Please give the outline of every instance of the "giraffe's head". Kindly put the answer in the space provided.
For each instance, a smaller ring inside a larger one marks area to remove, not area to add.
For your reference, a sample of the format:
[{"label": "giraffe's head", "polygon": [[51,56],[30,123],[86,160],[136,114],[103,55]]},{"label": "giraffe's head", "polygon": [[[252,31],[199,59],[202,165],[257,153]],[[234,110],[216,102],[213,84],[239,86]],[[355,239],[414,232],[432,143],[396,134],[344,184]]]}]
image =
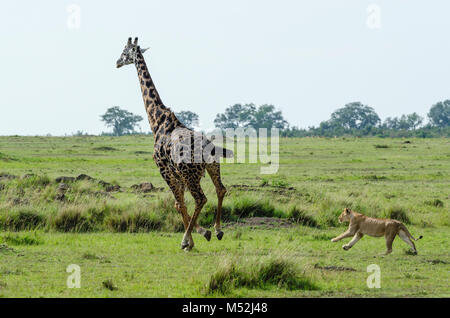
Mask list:
[{"label": "giraffe's head", "polygon": [[130,37],[125,47],[120,57],[117,61],[116,64],[117,68],[119,68],[125,65],[132,64],[134,64],[137,55],[137,51],[140,50],[141,53],[144,53],[148,48],[144,49],[141,49],[137,44],[138,40],[137,36],[135,39],[133,44],[132,42],[132,38]]}]

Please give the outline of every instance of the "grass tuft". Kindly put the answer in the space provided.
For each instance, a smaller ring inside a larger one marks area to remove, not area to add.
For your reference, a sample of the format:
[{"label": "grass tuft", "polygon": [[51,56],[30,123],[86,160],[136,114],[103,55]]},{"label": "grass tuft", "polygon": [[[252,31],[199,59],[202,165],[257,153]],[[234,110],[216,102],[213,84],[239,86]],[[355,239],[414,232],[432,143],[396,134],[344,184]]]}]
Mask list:
[{"label": "grass tuft", "polygon": [[406,212],[403,207],[395,206],[396,207],[391,207],[384,213],[384,217],[386,218],[393,219],[400,221],[406,224],[410,224],[411,223],[409,218]]},{"label": "grass tuft", "polygon": [[19,208],[18,210],[14,210],[4,215],[0,215],[0,227],[4,230],[16,231],[31,230],[41,227],[45,226],[46,221],[44,217],[33,210],[29,208]]},{"label": "grass tuft", "polygon": [[42,240],[38,237],[37,237],[36,233],[32,234],[28,233],[8,233],[0,237],[0,240],[4,243],[12,245],[37,245],[42,244]]},{"label": "grass tuft", "polygon": [[435,199],[430,201],[425,201],[425,204],[437,207],[442,207],[444,206],[444,202],[439,199]]},{"label": "grass tuft", "polygon": [[270,258],[262,261],[244,264],[240,264],[235,261],[228,261],[211,276],[207,288],[207,294],[212,294],[216,293],[223,294],[228,294],[234,289],[242,287],[265,289],[272,286],[289,290],[317,290],[318,286],[307,277],[299,273],[293,262],[284,258]]},{"label": "grass tuft", "polygon": [[118,290],[118,289],[114,284],[112,280],[113,279],[108,279],[102,282],[103,287],[112,291]]},{"label": "grass tuft", "polygon": [[318,224],[316,220],[311,216],[306,214],[306,212],[302,210],[300,210],[296,207],[293,207],[289,210],[288,214],[288,218],[289,218],[296,223],[306,226],[313,227],[318,227]]},{"label": "grass tuft", "polygon": [[80,208],[76,207],[70,207],[64,208],[52,219],[52,225],[56,230],[64,232],[87,232],[92,230],[92,225],[87,217]]}]

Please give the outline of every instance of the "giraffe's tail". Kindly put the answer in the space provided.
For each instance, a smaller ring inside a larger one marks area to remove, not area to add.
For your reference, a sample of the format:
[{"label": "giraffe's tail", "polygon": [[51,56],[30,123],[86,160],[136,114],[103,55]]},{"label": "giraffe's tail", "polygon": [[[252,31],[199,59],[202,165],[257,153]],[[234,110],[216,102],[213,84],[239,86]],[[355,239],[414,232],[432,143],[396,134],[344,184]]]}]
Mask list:
[{"label": "giraffe's tail", "polygon": [[232,158],[234,155],[233,151],[217,146],[215,146],[216,154],[220,157],[228,158]]}]

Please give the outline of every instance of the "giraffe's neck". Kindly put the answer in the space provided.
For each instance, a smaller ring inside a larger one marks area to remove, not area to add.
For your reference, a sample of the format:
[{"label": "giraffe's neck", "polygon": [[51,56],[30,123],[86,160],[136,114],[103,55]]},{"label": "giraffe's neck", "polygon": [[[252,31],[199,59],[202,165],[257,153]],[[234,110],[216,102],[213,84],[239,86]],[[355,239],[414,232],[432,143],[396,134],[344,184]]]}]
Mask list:
[{"label": "giraffe's neck", "polygon": [[181,124],[170,109],[164,106],[156,89],[147,67],[143,56],[141,52],[138,52],[136,58],[135,65],[137,70],[144,102],[149,121],[153,134],[155,135],[162,130],[166,131],[168,127],[162,127],[168,125],[167,121],[169,121],[171,128],[181,125]]}]

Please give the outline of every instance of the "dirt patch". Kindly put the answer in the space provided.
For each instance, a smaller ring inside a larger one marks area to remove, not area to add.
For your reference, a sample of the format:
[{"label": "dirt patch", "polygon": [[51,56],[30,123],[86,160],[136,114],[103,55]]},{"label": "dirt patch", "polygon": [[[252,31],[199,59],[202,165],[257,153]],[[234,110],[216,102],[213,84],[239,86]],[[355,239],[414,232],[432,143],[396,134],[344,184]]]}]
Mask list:
[{"label": "dirt patch", "polygon": [[24,174],[26,175],[22,176],[22,179],[27,179],[31,178],[36,177],[36,175],[32,173],[28,173],[30,174]]},{"label": "dirt patch", "polygon": [[54,180],[58,183],[68,183],[76,181],[74,177],[62,176],[57,178]]},{"label": "dirt patch", "polygon": [[106,146],[101,146],[103,147],[98,147],[92,148],[92,150],[99,151],[118,151],[118,149],[112,147]]},{"label": "dirt patch", "polygon": [[315,264],[314,267],[316,269],[326,270],[333,271],[356,271],[356,269],[350,267],[336,266],[332,265],[326,266],[322,266],[318,264]]},{"label": "dirt patch", "polygon": [[16,177],[18,176],[11,175],[7,173],[0,173],[0,180],[10,180],[18,178]]},{"label": "dirt patch", "polygon": [[62,201],[66,200],[65,199],[65,194],[70,187],[68,184],[64,183],[60,183],[57,189],[57,192],[55,196],[55,200]]},{"label": "dirt patch", "polygon": [[144,182],[144,183],[132,185],[131,188],[134,192],[139,193],[147,193],[157,191],[161,191],[164,189],[162,188],[158,188],[153,186],[153,184],[148,182]]},{"label": "dirt patch", "polygon": [[449,262],[443,260],[437,259],[433,259],[435,260],[428,260],[428,262],[434,265],[439,264],[449,264]]},{"label": "dirt patch", "polygon": [[243,218],[236,222],[230,222],[225,224],[224,227],[256,227],[277,228],[285,228],[295,226],[294,223],[287,219],[268,217],[250,217],[248,218]]},{"label": "dirt patch", "polygon": [[294,193],[296,189],[293,187],[277,187],[266,185],[258,186],[252,185],[238,184],[234,184],[236,185],[232,185],[228,188],[233,189],[238,189],[242,191],[264,191],[273,193],[278,194],[289,194]]},{"label": "dirt patch", "polygon": [[121,190],[121,188],[120,186],[116,184],[112,184],[102,180],[101,179],[98,183],[102,186],[103,186],[106,192],[117,192]]},{"label": "dirt patch", "polygon": [[76,181],[85,180],[93,180],[95,179],[90,176],[85,174],[81,174],[76,177]]},{"label": "dirt patch", "polygon": [[135,151],[134,153],[138,155],[141,154],[151,154],[151,152],[147,151]]},{"label": "dirt patch", "polygon": [[0,252],[9,252],[16,253],[18,252],[14,249],[10,247],[6,244],[2,243],[4,244],[0,244]]}]

